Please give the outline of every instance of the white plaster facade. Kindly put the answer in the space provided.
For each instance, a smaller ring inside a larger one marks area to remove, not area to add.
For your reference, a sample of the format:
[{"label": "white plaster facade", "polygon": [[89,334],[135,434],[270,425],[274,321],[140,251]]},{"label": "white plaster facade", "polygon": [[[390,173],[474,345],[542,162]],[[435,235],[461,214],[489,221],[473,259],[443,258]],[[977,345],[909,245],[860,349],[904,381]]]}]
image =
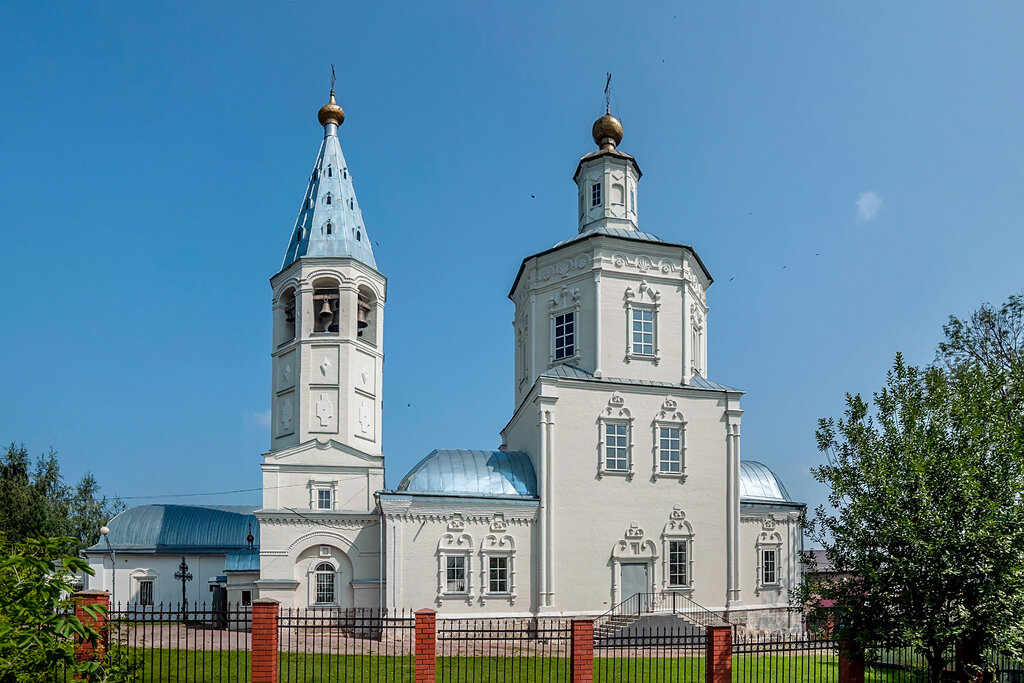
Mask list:
[{"label": "white plaster facade", "polygon": [[[237,579],[287,606],[435,608],[443,615],[599,615],[636,592],[679,594],[757,630],[797,629],[800,621],[787,607],[799,575],[801,504],[792,502],[768,467],[741,459],[742,391],[708,380],[708,289],[714,280],[693,248],[640,231],[638,213],[639,165],[617,147],[622,133],[603,116],[594,127],[599,150],[582,157],[576,171],[579,217],[576,236],[523,260],[510,293],[513,308],[515,412],[503,430],[498,451],[434,451],[393,489],[385,491],[381,435],[386,279],[377,269],[336,132],[341,121],[331,104],[320,111],[325,135],[280,272],[271,279],[273,312],[271,449],[263,455],[263,505],[254,513],[259,523],[259,573]],[[162,576],[167,569],[154,560],[149,562]]]}]

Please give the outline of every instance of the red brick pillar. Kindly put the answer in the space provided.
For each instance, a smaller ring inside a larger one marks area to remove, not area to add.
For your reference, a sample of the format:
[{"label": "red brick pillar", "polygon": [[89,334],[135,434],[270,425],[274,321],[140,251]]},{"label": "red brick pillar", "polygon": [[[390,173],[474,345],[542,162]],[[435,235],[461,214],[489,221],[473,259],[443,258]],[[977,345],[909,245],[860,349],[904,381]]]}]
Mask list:
[{"label": "red brick pillar", "polygon": [[428,608],[415,611],[415,683],[435,683],[436,673],[436,611]]},{"label": "red brick pillar", "polygon": [[279,660],[278,656],[279,634],[278,630],[279,602],[272,599],[261,598],[252,601],[251,654],[251,683],[278,683]]},{"label": "red brick pillar", "polygon": [[593,683],[594,634],[594,620],[572,620],[571,653],[571,683]]},{"label": "red brick pillar", "polygon": [[[72,596],[75,607],[75,615],[82,624],[97,631],[101,634],[101,641],[96,644],[80,639],[76,644],[75,658],[79,663],[102,655],[107,643],[107,622],[109,610],[109,593],[98,590],[86,590],[77,592]],[[87,612],[84,608],[90,605],[102,606],[102,613],[95,616]]]},{"label": "red brick pillar", "polygon": [[727,624],[720,624],[706,627],[706,683],[731,683],[732,645],[732,627]]},{"label": "red brick pillar", "polygon": [[863,648],[850,638],[845,638],[840,642],[839,657],[839,683],[864,683],[865,667]]}]

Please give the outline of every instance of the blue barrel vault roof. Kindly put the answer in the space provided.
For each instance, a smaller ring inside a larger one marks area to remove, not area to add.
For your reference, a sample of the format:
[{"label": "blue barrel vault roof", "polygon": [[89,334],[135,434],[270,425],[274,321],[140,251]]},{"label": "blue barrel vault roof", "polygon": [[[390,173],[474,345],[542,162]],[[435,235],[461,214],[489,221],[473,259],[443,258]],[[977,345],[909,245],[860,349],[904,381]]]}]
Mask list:
[{"label": "blue barrel vault roof", "polygon": [[[112,518],[107,525],[110,530],[108,538],[114,551],[147,552],[214,553],[249,550],[247,537],[251,531],[254,538],[253,549],[259,549],[259,525],[254,513],[256,506],[237,506],[152,504],[131,507]],[[103,538],[88,551],[108,552]],[[239,557],[239,571],[246,558]]]},{"label": "blue barrel vault roof", "polygon": [[790,503],[793,502],[781,480],[770,468],[760,462],[748,460],[742,460],[740,466],[740,494],[742,502]]},{"label": "blue barrel vault roof", "polygon": [[529,456],[524,452],[506,451],[449,449],[439,449],[433,451],[420,461],[400,482],[397,492],[470,496],[506,496],[535,498],[538,494],[535,471]]}]

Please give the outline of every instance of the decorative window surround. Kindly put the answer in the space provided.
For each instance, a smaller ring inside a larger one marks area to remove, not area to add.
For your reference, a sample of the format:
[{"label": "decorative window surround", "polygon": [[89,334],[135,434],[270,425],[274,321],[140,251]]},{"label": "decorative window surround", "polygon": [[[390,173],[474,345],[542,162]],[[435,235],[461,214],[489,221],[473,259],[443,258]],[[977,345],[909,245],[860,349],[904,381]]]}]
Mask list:
[{"label": "decorative window surround", "polygon": [[[131,587],[130,594],[135,596],[137,603],[144,606],[151,606],[155,597],[155,587],[159,574],[156,570],[148,568],[141,568],[133,570],[130,574]],[[148,594],[149,602],[143,601],[146,598],[145,589],[142,584],[148,584]]]},{"label": "decorative window surround", "polygon": [[646,562],[648,566],[648,579],[651,583],[650,592],[656,592],[657,581],[655,575],[655,569],[658,557],[658,550],[654,541],[646,538],[644,530],[640,527],[638,522],[633,521],[626,530],[622,539],[616,542],[612,551],[613,602],[618,605],[626,596],[621,596],[621,565],[625,563]]},{"label": "decorative window surround", "polygon": [[[480,550],[481,562],[481,576],[482,586],[480,600],[480,604],[484,605],[488,599],[508,600],[509,605],[514,605],[516,600],[515,541],[513,537],[507,534],[489,534],[485,538]],[[490,576],[492,558],[504,558],[506,562],[506,569],[507,591],[490,592],[491,585]]]},{"label": "decorative window surround", "polygon": [[[680,505],[675,505],[670,515],[670,519],[663,529],[662,538],[662,554],[663,558],[662,577],[662,587],[664,591],[671,591],[692,593],[693,587],[693,528],[685,518],[685,514]],[[687,583],[683,585],[671,585],[671,574],[669,564],[671,560],[670,547],[671,542],[681,542],[685,544],[686,564],[686,577]]]},{"label": "decorative window surround", "polygon": [[526,315],[521,315],[515,324],[517,364],[518,368],[519,384],[520,386],[527,382],[529,378],[529,364],[528,360],[529,346],[529,329]]},{"label": "decorative window surround", "polygon": [[[309,564],[307,571],[307,597],[309,606],[336,606],[338,602],[338,597],[340,582],[340,573],[337,562],[332,558],[317,557],[313,559]],[[330,594],[326,596],[333,599],[321,601],[324,596],[324,587],[319,582],[326,580],[328,570],[332,573],[328,575],[333,579]]]},{"label": "decorative window surround", "polygon": [[[310,493],[309,498],[309,509],[313,511],[319,511],[323,512],[336,510],[337,504],[337,487],[338,483],[336,480],[326,481],[318,481],[310,480],[307,485]],[[327,492],[330,497],[330,506],[327,508],[320,507],[321,497],[321,492]]]},{"label": "decorative window surround", "polygon": [[[457,600],[465,601],[467,605],[472,605],[473,584],[472,579],[473,574],[472,559],[474,544],[472,537],[464,532],[465,524],[460,515],[456,514],[455,518],[450,521],[448,527],[448,533],[442,536],[438,544],[437,552],[438,562],[438,588],[436,602],[439,607],[445,601]],[[447,578],[448,564],[446,559],[451,556],[463,557],[465,582],[464,590],[456,593],[448,591]]]},{"label": "decorative window surround", "polygon": [[[548,303],[550,317],[549,336],[549,367],[564,363],[575,364],[579,362],[581,358],[579,339],[580,323],[580,315],[582,296],[581,291],[577,288],[570,289],[563,285],[558,294],[552,297]],[[556,359],[555,337],[556,329],[556,317],[571,312],[573,316],[573,354]]]},{"label": "decorative window surround", "polygon": [[704,318],[705,312],[695,303],[690,306],[691,342],[691,371],[695,374],[704,374]]},{"label": "decorative window surround", "polygon": [[[598,419],[598,451],[599,455],[598,470],[598,478],[608,475],[624,475],[627,480],[631,480],[635,474],[635,466],[633,456],[633,418],[629,409],[624,406],[624,398],[616,391],[610,398],[608,406],[601,414]],[[607,430],[608,425],[625,426],[626,454],[627,465],[625,469],[612,469],[607,466],[607,441],[608,437]]]},{"label": "decorative window surround", "polygon": [[[667,397],[652,424],[654,440],[653,451],[653,478],[676,478],[683,482],[687,479],[686,464],[685,428],[686,424],[682,413],[677,410],[678,404],[677,400],[672,397]],[[679,442],[679,472],[662,470],[662,429],[671,430],[678,430]]]},{"label": "decorative window surround", "polygon": [[[632,360],[639,360],[651,362],[656,366],[660,361],[660,350],[658,336],[658,314],[661,296],[660,292],[652,289],[645,280],[641,282],[636,290],[628,286],[624,294],[626,314],[626,347],[625,362],[629,363]],[[652,315],[653,354],[634,352],[633,328],[634,324],[634,311],[649,311]]]},{"label": "decorative window surround", "polygon": [[[782,587],[781,577],[782,539],[781,534],[775,530],[776,521],[770,517],[763,520],[762,530],[758,535],[755,552],[755,559],[756,565],[755,570],[756,582],[755,595],[759,595],[764,591],[781,591]],[[775,565],[774,572],[776,581],[769,583],[764,581],[765,577],[764,557],[766,551],[774,551]]]}]

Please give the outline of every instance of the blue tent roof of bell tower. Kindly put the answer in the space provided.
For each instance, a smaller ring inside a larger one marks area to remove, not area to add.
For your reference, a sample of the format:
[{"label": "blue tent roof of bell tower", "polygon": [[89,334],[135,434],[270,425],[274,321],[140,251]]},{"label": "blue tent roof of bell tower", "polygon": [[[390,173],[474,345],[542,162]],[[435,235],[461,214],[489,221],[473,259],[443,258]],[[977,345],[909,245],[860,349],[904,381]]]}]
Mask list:
[{"label": "blue tent roof of bell tower", "polygon": [[325,128],[325,133],[282,264],[282,271],[301,257],[351,257],[375,269],[376,265],[370,241],[355,194],[352,176],[348,169],[334,125],[329,123]]}]

